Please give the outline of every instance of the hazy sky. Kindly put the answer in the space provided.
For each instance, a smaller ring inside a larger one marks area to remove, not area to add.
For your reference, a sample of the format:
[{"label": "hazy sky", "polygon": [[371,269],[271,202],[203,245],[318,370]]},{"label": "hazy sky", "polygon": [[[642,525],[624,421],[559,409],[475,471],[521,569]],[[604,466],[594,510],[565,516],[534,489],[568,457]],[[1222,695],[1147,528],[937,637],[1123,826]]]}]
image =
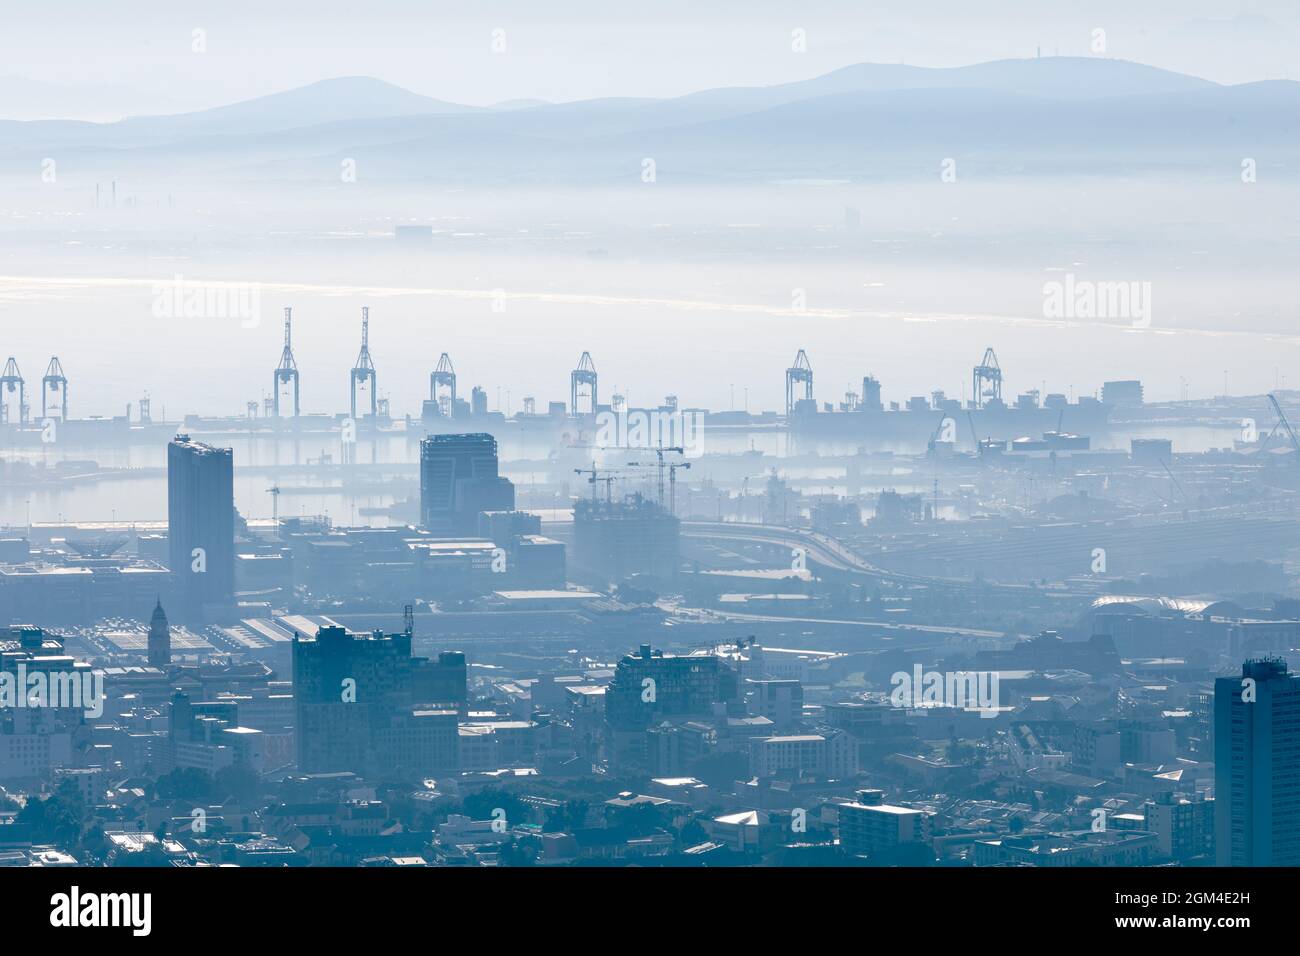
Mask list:
[{"label": "hazy sky", "polygon": [[[257,0],[228,0],[220,5],[157,0],[69,0],[56,4],[28,4],[9,17],[0,40],[4,73],[60,84],[120,90],[125,109],[162,108],[188,109],[216,105],[340,75],[371,74],[431,96],[475,105],[531,97],[560,100],[619,95],[669,96],[722,85],[760,85],[805,78],[854,62],[871,61],[943,66],[1035,54],[1090,55],[1094,29],[1105,30],[1106,53],[1231,83],[1296,75],[1296,55],[1300,50],[1300,5],[1293,0],[985,0],[845,2],[841,0],[656,0],[650,4],[598,0],[480,0],[470,3],[435,0]],[[791,32],[797,28],[807,31],[807,52],[791,52]],[[206,30],[206,53],[192,52],[195,29]],[[505,53],[493,53],[493,30],[504,30]]]}]

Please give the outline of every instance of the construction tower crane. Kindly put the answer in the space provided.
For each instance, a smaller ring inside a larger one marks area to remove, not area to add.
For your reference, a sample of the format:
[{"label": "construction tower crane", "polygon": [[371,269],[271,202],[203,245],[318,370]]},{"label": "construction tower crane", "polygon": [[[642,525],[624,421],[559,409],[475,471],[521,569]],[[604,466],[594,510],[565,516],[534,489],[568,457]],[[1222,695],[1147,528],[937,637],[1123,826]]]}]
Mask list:
[{"label": "construction tower crane", "polygon": [[[451,419],[454,414],[457,394],[456,387],[456,374],[448,353],[443,351],[435,369],[430,375],[430,400],[436,403],[444,416]],[[441,387],[448,391],[440,398],[439,393]]]},{"label": "construction tower crane", "polygon": [[292,328],[291,307],[285,307],[284,312],[284,344],[281,359],[274,373],[273,409],[275,417],[281,417],[281,400],[282,386],[292,385],[293,407],[293,417],[298,417],[300,413],[300,385],[299,374],[292,348]]},{"label": "construction tower crane", "polygon": [[1001,402],[1003,375],[993,348],[988,346],[980,364],[973,369],[972,384],[973,407],[977,409],[982,407],[990,400]]},{"label": "construction tower crane", "polygon": [[[596,415],[598,401],[598,378],[594,363],[588,351],[584,351],[581,355],[578,365],[571,373],[570,406],[571,414],[577,418],[582,414]],[[581,414],[578,406],[581,398],[589,398],[589,409]]]},{"label": "construction tower crane", "polygon": [[675,507],[675,497],[676,473],[679,468],[688,470],[692,467],[690,462],[680,462],[669,465],[670,503],[670,514],[675,517],[676,512]]},{"label": "construction tower crane", "polygon": [[799,349],[793,365],[787,369],[785,374],[786,408],[787,417],[793,414],[796,402],[795,397],[797,384],[803,384],[803,400],[813,400],[813,372],[808,358],[804,349]]},{"label": "construction tower crane", "polygon": [[368,415],[372,418],[378,415],[377,374],[368,346],[369,318],[369,307],[362,307],[362,335],[360,351],[350,376],[351,408],[351,416],[354,421],[358,418],[357,399],[359,390],[364,387],[368,390],[370,407]]},{"label": "construction tower crane", "polygon": [[[673,452],[684,455],[684,448],[677,446],[661,447],[654,449],[657,458],[658,480],[657,490],[658,494],[657,503],[662,507],[664,500],[664,480],[666,464],[664,458],[664,452]],[[652,467],[640,462],[627,462],[630,467]]]},{"label": "construction tower crane", "polygon": [[656,467],[658,472],[657,502],[662,509],[664,505],[664,485],[665,469],[668,473],[670,513],[675,515],[675,495],[676,473],[677,469],[685,469],[689,470],[691,466],[689,462],[681,462],[671,463],[665,462],[664,453],[669,452],[684,454],[684,449],[678,446],[654,448],[658,462],[654,465],[637,461],[631,461],[627,463],[629,467]]},{"label": "construction tower crane", "polygon": [[57,399],[60,409],[59,421],[66,421],[68,417],[67,379],[58,357],[54,356],[50,361],[42,381],[42,419],[50,418],[49,406],[51,397]]},{"label": "construction tower crane", "polygon": [[612,482],[618,477],[615,473],[606,471],[603,477],[594,460],[591,469],[574,469],[574,474],[588,475],[588,482],[592,487],[592,502],[597,501],[597,493],[596,486],[598,482],[604,482],[606,486],[606,504],[612,503]]},{"label": "construction tower crane", "polygon": [[[17,392],[18,396],[18,424],[25,424],[28,416],[28,406],[26,401],[25,382],[18,368],[15,357],[8,358],[0,378],[0,389],[11,395]],[[0,398],[0,423],[10,423],[9,403]]]}]

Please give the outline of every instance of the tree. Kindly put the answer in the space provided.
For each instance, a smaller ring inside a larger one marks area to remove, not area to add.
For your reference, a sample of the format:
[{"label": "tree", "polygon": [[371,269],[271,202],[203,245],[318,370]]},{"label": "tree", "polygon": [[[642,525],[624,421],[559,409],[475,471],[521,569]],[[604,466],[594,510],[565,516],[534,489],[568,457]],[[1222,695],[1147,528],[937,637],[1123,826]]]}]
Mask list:
[{"label": "tree", "polygon": [[37,798],[30,799],[14,819],[17,824],[31,825],[34,842],[53,843],[67,847],[75,846],[79,842],[86,811],[84,799],[78,786],[72,780],[64,780],[52,795],[43,799]]},{"label": "tree", "polygon": [[516,822],[524,820],[528,814],[528,808],[518,797],[504,789],[496,788],[483,790],[468,796],[462,802],[462,811],[472,819],[481,820],[491,818],[494,810],[501,809],[505,811],[507,821]]},{"label": "tree", "polygon": [[513,840],[509,843],[502,845],[498,851],[498,864],[502,866],[534,866],[541,849],[541,844],[536,838],[526,837],[521,840]]},{"label": "tree", "polygon": [[583,799],[576,799],[566,802],[564,809],[568,829],[577,829],[584,826],[590,809],[590,803]]},{"label": "tree", "polygon": [[249,804],[257,800],[261,792],[261,777],[246,763],[240,762],[221,769],[216,774],[213,781],[212,791],[219,800],[233,797],[241,804]]},{"label": "tree", "polygon": [[543,832],[550,833],[555,833],[564,831],[567,827],[567,821],[568,815],[564,806],[548,808],[543,825]]},{"label": "tree", "polygon": [[95,824],[88,829],[81,839],[79,849],[79,857],[82,864],[87,865],[93,862],[102,860],[112,848],[101,825]]},{"label": "tree", "polygon": [[556,832],[569,831],[581,828],[585,825],[591,803],[583,799],[574,799],[567,801],[560,806],[549,809],[546,814],[543,832]]},{"label": "tree", "polygon": [[679,841],[683,847],[696,846],[709,840],[707,831],[698,819],[692,818],[683,826],[679,835]]},{"label": "tree", "polygon": [[648,836],[660,828],[663,822],[663,815],[659,807],[652,804],[644,803],[622,809],[618,815],[618,824],[638,836]]},{"label": "tree", "polygon": [[209,802],[212,790],[212,778],[203,770],[196,768],[178,768],[159,778],[155,785],[155,795],[161,800],[190,800],[200,803]]},{"label": "tree", "polygon": [[160,867],[167,866],[169,862],[165,851],[159,843],[149,843],[140,850],[130,852],[118,850],[111,855],[111,865],[115,867]]}]

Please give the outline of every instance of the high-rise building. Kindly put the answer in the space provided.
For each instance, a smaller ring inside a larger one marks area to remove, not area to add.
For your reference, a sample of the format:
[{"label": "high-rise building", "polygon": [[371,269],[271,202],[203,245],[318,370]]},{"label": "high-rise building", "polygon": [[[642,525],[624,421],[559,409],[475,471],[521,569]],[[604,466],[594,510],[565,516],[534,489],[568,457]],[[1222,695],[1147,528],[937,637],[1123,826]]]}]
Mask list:
[{"label": "high-rise building", "polygon": [[152,615],[147,642],[147,658],[150,666],[164,667],[171,662],[171,639],[168,619],[159,599]]},{"label": "high-rise building", "polygon": [[[8,695],[0,695],[0,713],[4,725],[0,737],[0,783],[38,779],[59,768],[84,767],[93,749],[93,721],[103,714],[102,682],[96,683],[93,666],[67,655],[62,639],[31,625],[13,625],[0,633],[0,683],[10,688]],[[22,687],[21,693],[14,700],[14,689]]]},{"label": "high-rise building", "polygon": [[929,845],[932,837],[932,828],[929,814],[921,810],[885,804],[880,790],[859,790],[855,801],[841,804],[837,806],[841,847],[851,856],[876,856],[894,852],[906,844]]},{"label": "high-rise building", "polygon": [[354,634],[338,626],[322,627],[314,639],[295,639],[293,646],[293,673],[298,770],[306,773],[348,771],[364,774],[406,771],[417,774],[456,767],[458,719],[467,706],[467,666],[463,653],[442,653],[436,662],[412,656],[410,634]]},{"label": "high-rise building", "polygon": [[777,730],[787,730],[801,719],[804,697],[802,684],[797,680],[763,680],[745,679],[743,689],[750,701],[749,708],[751,713],[770,719]]},{"label": "high-rise building", "polygon": [[188,621],[203,620],[205,606],[229,607],[234,602],[234,564],[235,511],[233,493],[233,452],[191,440],[189,436],[181,434],[168,445],[168,507],[170,567],[181,604],[181,619]]},{"label": "high-rise building", "polygon": [[1240,677],[1223,677],[1215,680],[1214,710],[1215,768],[1215,835],[1216,857],[1218,866],[1300,866],[1300,682],[1281,659],[1246,660]]},{"label": "high-rise building", "polygon": [[713,719],[739,707],[738,673],[717,655],[673,655],[654,650],[648,644],[620,660],[605,695],[606,727],[611,762],[618,767],[662,768],[651,751],[666,741],[652,739],[666,721],[678,723]]},{"label": "high-rise building", "polygon": [[1186,796],[1170,791],[1163,791],[1144,807],[1145,821],[1144,829],[1156,834],[1158,851],[1162,857],[1182,861],[1211,856],[1214,846],[1214,822],[1216,799],[1207,799],[1200,793]]},{"label": "high-rise building", "polygon": [[623,501],[580,500],[575,504],[573,560],[580,578],[605,583],[640,574],[671,580],[675,576],[680,558],[680,521],[661,506],[638,495]]},{"label": "high-rise building", "polygon": [[606,716],[611,727],[620,730],[643,729],[666,718],[680,718],[712,716],[716,704],[735,702],[738,694],[738,677],[717,655],[673,655],[654,650],[648,644],[641,646],[637,653],[627,655],[619,661],[606,693]]},{"label": "high-rise building", "polygon": [[1101,401],[1105,404],[1112,405],[1141,406],[1144,400],[1142,383],[1138,380],[1122,380],[1103,382]]},{"label": "high-rise building", "polygon": [[514,507],[514,487],[512,482],[499,476],[496,438],[486,433],[432,435],[421,442],[421,522],[423,527],[436,534],[449,535],[477,533],[479,512],[512,511]]},{"label": "high-rise building", "polygon": [[814,774],[825,778],[844,779],[856,775],[858,771],[858,748],[853,738],[844,731],[828,730],[827,734],[814,734],[757,738],[750,741],[750,772],[759,777],[769,776],[784,771],[791,771],[801,774]]}]

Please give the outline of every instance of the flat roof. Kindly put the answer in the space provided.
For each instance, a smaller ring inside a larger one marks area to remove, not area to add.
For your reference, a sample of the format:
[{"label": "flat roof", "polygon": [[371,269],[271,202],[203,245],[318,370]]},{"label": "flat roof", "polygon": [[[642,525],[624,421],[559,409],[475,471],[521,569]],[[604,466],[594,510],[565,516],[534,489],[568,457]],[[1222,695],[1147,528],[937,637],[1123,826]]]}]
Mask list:
[{"label": "flat roof", "polygon": [[733,577],[753,579],[774,580],[797,579],[807,581],[812,579],[811,573],[805,569],[797,570],[789,568],[779,569],[757,569],[742,568],[738,569],[712,569],[699,572],[702,576]]},{"label": "flat roof", "polygon": [[841,804],[841,806],[878,812],[896,815],[907,815],[922,814],[926,811],[886,804],[874,805],[868,805],[855,802],[850,803]]},{"label": "flat roof", "polygon": [[557,600],[588,600],[597,598],[601,596],[591,591],[580,589],[576,590],[508,590],[494,591],[495,595],[505,600],[532,600],[536,599]]},{"label": "flat roof", "polygon": [[482,539],[453,540],[443,539],[412,539],[406,542],[408,547],[434,551],[444,551],[453,552],[469,550],[491,550],[496,548],[496,544],[490,540]]}]

